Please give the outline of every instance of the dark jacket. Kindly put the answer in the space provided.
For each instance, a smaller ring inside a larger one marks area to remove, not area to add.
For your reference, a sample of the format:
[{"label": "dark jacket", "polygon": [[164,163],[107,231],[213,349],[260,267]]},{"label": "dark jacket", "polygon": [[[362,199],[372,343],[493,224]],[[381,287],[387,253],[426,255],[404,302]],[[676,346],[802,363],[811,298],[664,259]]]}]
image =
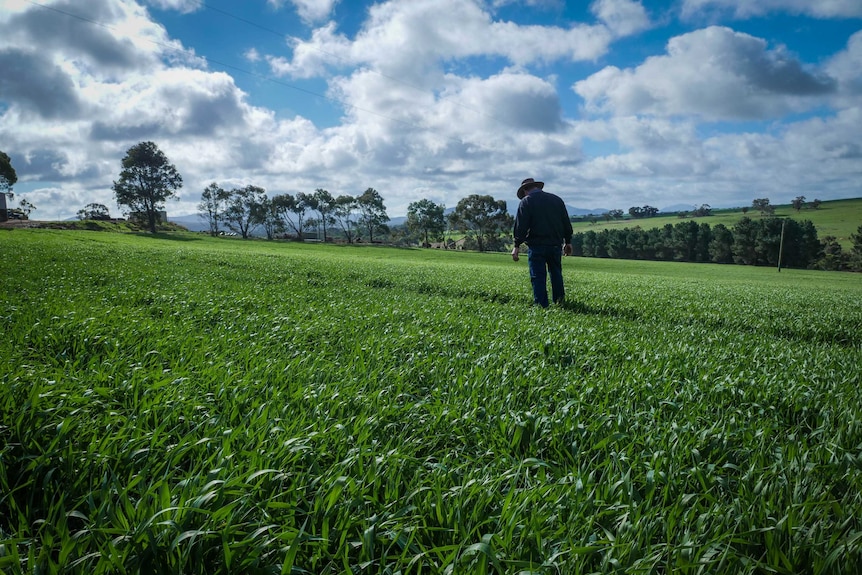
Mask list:
[{"label": "dark jacket", "polygon": [[571,243],[573,229],[563,200],[555,195],[535,188],[527,194],[520,202],[515,219],[514,230],[514,236],[515,246],[525,242],[528,246],[558,246]]}]

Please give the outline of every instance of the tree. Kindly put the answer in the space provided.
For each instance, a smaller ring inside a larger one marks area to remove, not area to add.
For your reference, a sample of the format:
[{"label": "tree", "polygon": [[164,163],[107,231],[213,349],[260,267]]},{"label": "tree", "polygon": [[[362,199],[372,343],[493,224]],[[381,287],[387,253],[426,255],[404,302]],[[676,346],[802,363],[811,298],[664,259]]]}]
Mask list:
[{"label": "tree", "polygon": [[19,203],[19,207],[20,211],[24,214],[24,219],[28,219],[31,212],[37,209],[35,205],[34,205],[26,199],[22,198]]},{"label": "tree", "polygon": [[450,217],[468,237],[475,240],[479,252],[493,249],[498,250],[504,247],[503,235],[511,233],[514,219],[507,211],[506,201],[502,200],[495,200],[492,196],[473,194],[461,199]]},{"label": "tree", "polygon": [[225,213],[224,220],[229,229],[241,234],[242,238],[247,239],[252,231],[264,221],[264,205],[266,201],[265,189],[252,185],[248,185],[243,188],[231,190]]},{"label": "tree", "polygon": [[862,271],[862,225],[859,225],[855,234],[851,234],[852,247],[851,252],[851,268],[855,271]]},{"label": "tree", "polygon": [[689,221],[677,224],[673,229],[672,236],[673,259],[677,261],[684,261],[691,262],[696,260],[696,254],[698,242],[699,225],[694,221]]},{"label": "tree", "polygon": [[356,198],[357,208],[360,215],[359,222],[368,233],[368,237],[369,243],[373,243],[373,236],[375,232],[385,233],[389,228],[385,225],[390,219],[386,212],[386,209],[383,203],[383,199],[377,191],[372,188],[368,188],[363,194]]},{"label": "tree", "polygon": [[202,219],[208,223],[211,236],[216,236],[220,233],[219,224],[224,220],[230,193],[219,186],[215,183],[211,183],[202,193],[202,200],[198,205],[199,214]]},{"label": "tree", "polygon": [[323,225],[323,241],[327,242],[327,223],[334,223],[333,212],[336,207],[336,200],[326,189],[317,188],[311,198],[310,207],[319,214],[318,221]]},{"label": "tree", "polygon": [[13,185],[17,182],[17,175],[11,163],[11,158],[4,152],[0,150],[0,193],[6,193],[10,200],[14,197],[12,190]]},{"label": "tree", "polygon": [[353,215],[357,209],[355,197],[347,195],[340,195],[335,200],[335,206],[333,212],[333,217],[340,227],[348,243],[352,243],[355,231],[356,225]]},{"label": "tree", "polygon": [[407,213],[407,226],[410,230],[422,233],[424,238],[423,246],[427,247],[430,246],[429,239],[429,235],[435,239],[439,240],[445,230],[444,205],[435,203],[427,199],[423,199],[418,201],[409,203]]},{"label": "tree", "polygon": [[309,194],[300,192],[295,197],[291,194],[283,194],[275,196],[272,200],[274,205],[274,209],[279,213],[286,227],[293,230],[298,240],[303,241],[304,237],[306,222],[306,213],[310,208],[313,202],[313,197]]},{"label": "tree", "polygon": [[[755,247],[757,255],[757,265],[763,265],[776,266],[779,262],[779,257],[781,253],[781,238],[783,225],[790,229],[794,220],[790,220],[783,222],[781,218],[772,217],[762,220],[760,220],[757,225],[758,231],[755,242]],[[785,250],[784,257],[786,262],[792,258],[791,242],[785,242]]]},{"label": "tree", "polygon": [[700,207],[695,209],[691,214],[695,217],[704,217],[712,215],[712,207],[708,204],[702,204]]},{"label": "tree", "polygon": [[804,207],[805,203],[805,196],[797,196],[791,203],[792,207],[798,212]]},{"label": "tree", "polygon": [[709,245],[709,253],[711,261],[715,263],[722,263],[724,264],[733,263],[733,233],[723,224],[719,223],[712,229],[712,238]]},{"label": "tree", "polygon": [[838,242],[836,237],[831,235],[823,238],[822,245],[822,257],[817,261],[816,265],[817,269],[829,271],[838,271],[847,269],[850,263],[850,257],[844,253],[841,246]]},{"label": "tree", "polygon": [[758,233],[758,227],[752,219],[746,216],[739,220],[732,229],[734,239],[732,249],[735,263],[746,265],[757,265],[756,241]]},{"label": "tree", "polygon": [[109,220],[110,216],[108,208],[104,205],[99,203],[90,203],[76,213],[79,220]]},{"label": "tree", "polygon": [[607,212],[607,213],[611,218],[615,220],[619,220],[623,218],[624,217],[624,213],[622,209],[614,209]]},{"label": "tree", "polygon": [[767,197],[753,200],[752,207],[760,212],[761,216],[766,215],[772,215],[774,212],[774,206],[770,205],[770,201]]},{"label": "tree", "polygon": [[811,202],[811,208],[816,210],[819,209],[819,208],[821,204],[822,203],[820,199],[816,199]]},{"label": "tree", "polygon": [[632,218],[645,218],[652,217],[658,214],[659,210],[656,208],[648,205],[644,205],[646,206],[640,207],[634,206],[629,208],[629,213]]},{"label": "tree", "polygon": [[284,222],[279,211],[278,205],[264,194],[260,205],[256,207],[258,219],[263,226],[268,240],[272,240],[285,229]]},{"label": "tree", "polygon": [[800,257],[799,266],[806,268],[814,264],[819,257],[821,246],[818,236],[817,230],[812,221],[805,220],[800,223]]},{"label": "tree", "polygon": [[160,210],[164,210],[163,203],[167,198],[177,197],[175,191],[182,187],[182,177],[161,150],[153,142],[147,141],[138,144],[129,149],[122,161],[122,169],[119,180],[112,184],[118,206],[127,206],[131,211],[145,215],[151,233],[155,233]]}]

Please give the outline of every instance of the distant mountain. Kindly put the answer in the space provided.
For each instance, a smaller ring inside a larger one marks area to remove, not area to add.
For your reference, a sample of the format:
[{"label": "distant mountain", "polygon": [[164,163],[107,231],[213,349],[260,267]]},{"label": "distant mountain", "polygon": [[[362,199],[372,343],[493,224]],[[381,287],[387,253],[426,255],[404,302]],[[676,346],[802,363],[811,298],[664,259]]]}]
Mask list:
[{"label": "distant mountain", "polygon": [[670,213],[675,214],[681,212],[689,212],[695,210],[699,207],[693,204],[677,204],[669,206],[660,209],[660,213]]},{"label": "distant mountain", "polygon": [[184,227],[190,231],[209,231],[209,224],[198,215],[194,214],[195,215],[173,216],[168,215],[168,221]]},{"label": "distant mountain", "polygon": [[602,215],[610,211],[609,209],[605,208],[593,208],[587,209],[574,207],[567,205],[567,208],[570,216],[600,215]]}]

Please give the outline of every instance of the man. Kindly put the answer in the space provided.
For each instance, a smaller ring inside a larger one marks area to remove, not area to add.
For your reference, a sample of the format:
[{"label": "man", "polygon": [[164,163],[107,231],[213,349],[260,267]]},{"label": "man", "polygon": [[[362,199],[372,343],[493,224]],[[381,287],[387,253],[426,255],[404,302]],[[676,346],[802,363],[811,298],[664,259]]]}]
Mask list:
[{"label": "man", "polygon": [[514,261],[519,261],[519,247],[521,243],[527,243],[529,269],[535,304],[545,307],[549,306],[546,278],[550,275],[553,303],[562,303],[565,295],[561,261],[561,244],[563,253],[568,256],[572,253],[571,239],[573,232],[565,204],[561,198],[553,194],[543,191],[544,183],[527,177],[522,183],[516,194],[520,202],[514,223],[514,246],[512,257]]}]

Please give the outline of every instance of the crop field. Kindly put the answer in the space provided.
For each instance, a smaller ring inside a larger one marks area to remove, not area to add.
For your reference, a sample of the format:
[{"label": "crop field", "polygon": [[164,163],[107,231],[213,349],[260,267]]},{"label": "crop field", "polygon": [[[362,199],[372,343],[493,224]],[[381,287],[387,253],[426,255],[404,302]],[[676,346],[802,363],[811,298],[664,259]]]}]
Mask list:
[{"label": "crop field", "polygon": [[862,564],[862,275],[709,265],[565,258],[567,303],[547,310],[532,307],[525,257],[516,265],[506,255],[214,239],[192,234],[147,236],[86,231],[0,230],[0,539],[0,573],[178,573],[406,574],[766,573],[859,574]]}]

